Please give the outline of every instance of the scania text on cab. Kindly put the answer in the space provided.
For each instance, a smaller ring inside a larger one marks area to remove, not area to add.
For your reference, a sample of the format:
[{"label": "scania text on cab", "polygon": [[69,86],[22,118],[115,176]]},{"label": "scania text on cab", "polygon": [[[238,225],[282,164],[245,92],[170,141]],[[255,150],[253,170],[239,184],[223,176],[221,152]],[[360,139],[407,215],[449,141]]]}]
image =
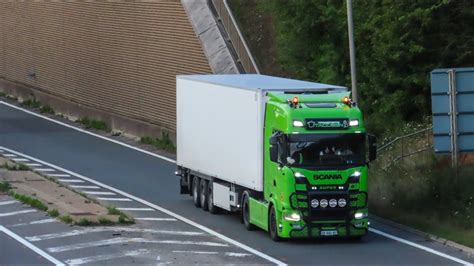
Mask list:
[{"label": "scania text on cab", "polygon": [[376,140],[374,136],[367,134],[360,109],[350,100],[350,92],[344,87],[261,75],[247,74],[243,75],[191,75],[177,76],[177,174],[180,178],[181,193],[191,195],[196,206],[214,214],[221,210],[240,212],[245,227],[250,230],[258,228],[268,231],[272,239],[307,237],[345,237],[358,238],[368,233],[368,219],[367,196],[368,162],[376,158]]}]

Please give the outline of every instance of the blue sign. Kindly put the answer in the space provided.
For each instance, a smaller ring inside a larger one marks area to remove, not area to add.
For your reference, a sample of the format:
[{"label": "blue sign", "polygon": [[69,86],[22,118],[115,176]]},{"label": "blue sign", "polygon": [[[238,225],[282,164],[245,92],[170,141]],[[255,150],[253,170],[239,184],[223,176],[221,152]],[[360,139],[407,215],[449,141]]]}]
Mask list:
[{"label": "blue sign", "polygon": [[474,68],[456,68],[452,69],[436,69],[431,72],[431,93],[433,121],[434,149],[436,153],[450,153],[454,150],[458,152],[474,152]]}]

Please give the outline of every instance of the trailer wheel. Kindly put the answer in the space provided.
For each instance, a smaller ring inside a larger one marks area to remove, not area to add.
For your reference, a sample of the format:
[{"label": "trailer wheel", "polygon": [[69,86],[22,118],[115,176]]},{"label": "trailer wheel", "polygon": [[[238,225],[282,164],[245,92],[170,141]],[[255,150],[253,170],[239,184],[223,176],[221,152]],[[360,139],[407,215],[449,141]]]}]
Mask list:
[{"label": "trailer wheel", "polygon": [[201,179],[200,184],[200,203],[201,207],[204,211],[208,211],[208,181],[204,179]]},{"label": "trailer wheel", "polygon": [[199,177],[195,176],[193,178],[193,184],[192,193],[194,205],[199,208],[201,206],[200,203],[201,205],[199,194],[200,196],[200,181]]},{"label": "trailer wheel", "polygon": [[243,194],[242,202],[241,207],[242,205],[242,220],[246,229],[250,231],[254,230],[255,228],[255,226],[254,225],[250,223],[250,216],[249,199],[249,195],[248,191],[245,191]]},{"label": "trailer wheel", "polygon": [[219,209],[218,207],[214,205],[213,200],[213,180],[209,181],[207,189],[208,189],[207,195],[208,197],[208,201],[207,199],[208,205],[208,209],[211,214],[217,214],[219,213]]},{"label": "trailer wheel", "polygon": [[276,217],[275,207],[272,205],[270,210],[269,217],[269,222],[268,229],[271,239],[276,242],[278,242],[282,239],[278,236],[278,225]]}]

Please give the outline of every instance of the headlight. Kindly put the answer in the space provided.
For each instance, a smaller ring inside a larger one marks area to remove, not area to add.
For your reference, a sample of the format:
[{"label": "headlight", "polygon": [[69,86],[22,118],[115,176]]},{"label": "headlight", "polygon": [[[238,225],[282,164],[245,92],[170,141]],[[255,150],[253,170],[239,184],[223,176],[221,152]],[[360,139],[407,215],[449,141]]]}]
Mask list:
[{"label": "headlight", "polygon": [[344,208],[347,204],[346,199],[341,198],[341,199],[338,200],[338,205],[339,207]]},{"label": "headlight", "polygon": [[304,125],[302,121],[298,120],[294,120],[293,122],[293,126],[296,127],[303,127]]},{"label": "headlight", "polygon": [[354,218],[357,219],[362,219],[368,217],[368,213],[357,212],[356,214],[355,212]]},{"label": "headlight", "polygon": [[312,201],[311,199],[311,207],[313,208],[317,208],[319,205],[319,201],[317,199],[313,199]]},{"label": "headlight", "polygon": [[357,120],[350,120],[349,123],[350,126],[353,127],[359,126],[359,120],[355,119]]},{"label": "headlight", "polygon": [[335,199],[330,199],[329,204],[330,207],[333,208],[337,206],[337,200]]},{"label": "headlight", "polygon": [[320,205],[322,208],[326,208],[328,205],[328,201],[325,199],[321,199],[320,201]]},{"label": "headlight", "polygon": [[295,212],[293,213],[284,213],[283,218],[288,221],[290,221],[297,222],[301,220],[301,218],[299,214]]}]

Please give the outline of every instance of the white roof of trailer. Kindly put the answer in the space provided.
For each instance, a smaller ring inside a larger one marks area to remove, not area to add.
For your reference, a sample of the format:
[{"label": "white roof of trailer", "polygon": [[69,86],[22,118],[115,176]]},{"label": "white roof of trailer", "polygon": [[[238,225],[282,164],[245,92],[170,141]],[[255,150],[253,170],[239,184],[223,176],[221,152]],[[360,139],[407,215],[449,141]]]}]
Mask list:
[{"label": "white roof of trailer", "polygon": [[290,79],[264,75],[256,74],[222,74],[220,75],[180,75],[176,77],[179,79],[184,79],[209,83],[225,86],[239,88],[249,90],[257,90],[261,89],[267,91],[287,91],[291,90],[298,91],[304,90],[323,91],[347,91],[347,87],[312,82]]}]

